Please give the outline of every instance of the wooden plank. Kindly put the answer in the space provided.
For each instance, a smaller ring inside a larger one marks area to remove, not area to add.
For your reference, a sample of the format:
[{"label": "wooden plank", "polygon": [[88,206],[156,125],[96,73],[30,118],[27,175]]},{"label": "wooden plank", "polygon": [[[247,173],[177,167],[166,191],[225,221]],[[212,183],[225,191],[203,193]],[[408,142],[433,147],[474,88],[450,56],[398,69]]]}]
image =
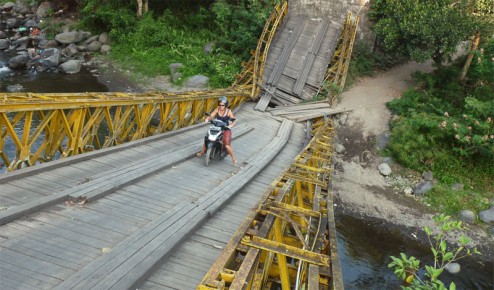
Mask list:
[{"label": "wooden plank", "polygon": [[15,231],[17,233],[10,235],[8,235],[9,239],[15,241],[25,239],[29,239],[35,241],[39,243],[45,243],[51,245],[57,246],[63,251],[72,251],[80,255],[84,255],[88,258],[92,259],[98,257],[101,253],[99,249],[85,245],[74,242],[61,237],[55,236],[50,235],[49,233],[14,223],[10,223],[7,225],[2,227],[3,233],[4,235],[6,231],[11,232]]},{"label": "wooden plank", "polygon": [[73,273],[74,271],[60,266],[49,263],[40,259],[36,257],[29,256],[23,253],[15,252],[9,249],[5,248],[1,248],[0,260],[2,263],[6,263],[14,265],[18,265],[22,269],[19,273],[27,276],[30,275],[35,275],[32,277],[40,279],[38,277],[45,276],[52,277],[61,280],[65,279],[69,275]]}]

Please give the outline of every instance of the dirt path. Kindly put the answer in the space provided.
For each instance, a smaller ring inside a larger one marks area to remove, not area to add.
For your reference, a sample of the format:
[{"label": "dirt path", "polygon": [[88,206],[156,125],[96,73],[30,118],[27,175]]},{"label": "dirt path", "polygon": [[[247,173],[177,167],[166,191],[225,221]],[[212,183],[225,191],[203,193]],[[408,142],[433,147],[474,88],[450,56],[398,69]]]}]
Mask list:
[{"label": "dirt path", "polygon": [[[428,72],[432,70],[430,63],[424,64],[410,63],[392,69],[371,78],[364,78],[343,94],[337,108],[353,109],[346,115],[340,116],[337,125],[337,143],[342,145],[338,151],[345,150],[337,154],[335,162],[335,175],[333,181],[333,188],[337,195],[338,202],[336,208],[337,212],[354,215],[361,218],[381,220],[384,226],[397,227],[412,240],[423,238],[423,226],[435,227],[431,218],[434,213],[431,209],[419,202],[413,196],[404,194],[404,187],[414,187],[414,180],[418,179],[421,173],[413,173],[407,172],[405,177],[401,176],[406,172],[397,165],[391,165],[393,172],[390,178],[382,176],[377,168],[384,158],[379,155],[376,144],[385,138],[389,130],[389,122],[391,115],[386,107],[386,103],[397,97],[410,86],[411,74],[416,71]],[[486,232],[481,229],[473,228],[466,234],[473,239],[476,246],[484,250],[485,254],[492,256],[494,244]]]}]

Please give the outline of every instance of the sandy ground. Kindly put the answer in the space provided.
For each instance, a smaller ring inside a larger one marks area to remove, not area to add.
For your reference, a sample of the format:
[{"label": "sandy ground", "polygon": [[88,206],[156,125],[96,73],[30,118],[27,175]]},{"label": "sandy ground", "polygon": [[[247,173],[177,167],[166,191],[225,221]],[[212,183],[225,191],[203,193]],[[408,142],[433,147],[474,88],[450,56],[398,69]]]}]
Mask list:
[{"label": "sandy ground", "polygon": [[[336,123],[337,133],[337,138],[336,142],[343,145],[346,150],[336,155],[335,164],[335,169],[333,181],[333,188],[337,196],[336,211],[340,213],[350,214],[361,218],[378,220],[382,222],[383,226],[397,228],[412,240],[424,240],[423,226],[436,227],[432,219],[434,211],[410,195],[406,195],[403,190],[405,186],[413,186],[420,177],[421,173],[415,172],[408,172],[397,165],[391,166],[393,173],[390,177],[385,177],[380,174],[377,168],[379,164],[383,162],[383,157],[379,155],[376,143],[377,138],[389,132],[389,123],[391,115],[385,104],[394,98],[399,97],[403,91],[410,87],[411,74],[416,71],[422,71],[427,72],[433,70],[430,64],[408,63],[372,77],[363,79],[341,95],[341,100],[337,108],[352,109],[348,114],[340,116]],[[494,248],[494,243],[485,230],[478,227],[471,226],[466,235],[473,239],[473,245],[481,249],[484,255],[492,260]]]}]

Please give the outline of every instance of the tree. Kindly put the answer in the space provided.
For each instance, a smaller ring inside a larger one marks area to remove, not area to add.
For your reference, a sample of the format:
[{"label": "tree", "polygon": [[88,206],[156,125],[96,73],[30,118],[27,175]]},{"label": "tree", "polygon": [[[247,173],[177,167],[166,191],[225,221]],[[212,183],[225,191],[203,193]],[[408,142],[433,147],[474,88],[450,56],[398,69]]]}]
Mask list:
[{"label": "tree", "polygon": [[474,18],[463,10],[461,5],[451,5],[452,0],[377,0],[372,7],[371,19],[377,21],[373,29],[381,41],[384,49],[390,51],[397,52],[412,60],[422,62],[432,58],[437,67],[441,66],[444,61],[454,53],[459,43],[475,33],[476,22]]}]

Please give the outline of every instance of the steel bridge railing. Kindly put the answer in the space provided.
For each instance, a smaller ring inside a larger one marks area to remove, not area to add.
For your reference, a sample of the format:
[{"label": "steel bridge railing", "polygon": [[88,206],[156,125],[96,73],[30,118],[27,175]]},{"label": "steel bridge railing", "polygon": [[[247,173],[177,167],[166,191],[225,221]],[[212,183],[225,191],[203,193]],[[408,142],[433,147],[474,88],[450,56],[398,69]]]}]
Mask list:
[{"label": "steel bridge railing", "polygon": [[236,107],[251,96],[248,91],[228,89],[211,91],[191,92],[181,94],[161,93],[128,94],[120,93],[36,94],[29,93],[21,94],[0,94],[0,157],[9,171],[25,166],[32,166],[38,163],[108,147],[195,124],[204,118],[205,112],[210,112],[216,107],[218,97],[223,95],[228,97],[232,108]]}]

